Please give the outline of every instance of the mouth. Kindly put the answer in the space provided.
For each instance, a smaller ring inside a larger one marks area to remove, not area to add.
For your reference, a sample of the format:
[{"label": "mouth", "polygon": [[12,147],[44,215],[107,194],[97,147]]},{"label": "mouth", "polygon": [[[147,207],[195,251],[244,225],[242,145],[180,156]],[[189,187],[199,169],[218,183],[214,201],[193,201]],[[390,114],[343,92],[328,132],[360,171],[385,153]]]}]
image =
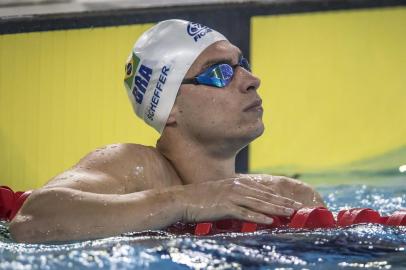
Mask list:
[{"label": "mouth", "polygon": [[261,111],[263,110],[262,105],[262,100],[260,99],[256,99],[255,101],[251,103],[243,109],[244,112],[251,111]]}]

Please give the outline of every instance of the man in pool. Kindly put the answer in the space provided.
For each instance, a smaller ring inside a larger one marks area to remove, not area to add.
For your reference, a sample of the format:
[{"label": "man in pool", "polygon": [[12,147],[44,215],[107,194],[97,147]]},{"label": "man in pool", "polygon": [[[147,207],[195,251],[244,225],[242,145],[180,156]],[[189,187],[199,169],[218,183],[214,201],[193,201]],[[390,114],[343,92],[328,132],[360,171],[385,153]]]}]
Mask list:
[{"label": "man in pool", "polygon": [[294,210],[306,206],[323,206],[323,200],[314,189],[299,181],[281,176],[235,174],[235,157],[240,150],[262,134],[264,130],[262,119],[263,110],[257,90],[261,81],[252,74],[248,63],[239,50],[222,35],[214,30],[202,25],[180,20],[167,20],[159,23],[144,33],[135,44],[125,69],[125,84],[130,100],[137,115],[161,134],[155,148],[131,143],[111,145],[98,149],[84,157],[73,167],[50,180],[45,186],[33,192],[10,224],[11,235],[16,241],[33,243],[90,239],[118,235],[125,232],[162,229],[178,221],[193,222],[231,218],[269,224],[274,221],[266,215],[290,216]]}]

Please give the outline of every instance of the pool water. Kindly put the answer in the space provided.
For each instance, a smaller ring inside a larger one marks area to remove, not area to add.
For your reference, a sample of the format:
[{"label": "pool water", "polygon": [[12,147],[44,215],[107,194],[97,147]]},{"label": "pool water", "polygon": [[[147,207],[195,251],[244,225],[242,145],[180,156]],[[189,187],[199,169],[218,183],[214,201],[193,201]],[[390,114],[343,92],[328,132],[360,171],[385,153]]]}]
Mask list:
[{"label": "pool water", "polygon": [[[20,244],[11,240],[6,223],[0,222],[0,269],[64,269],[68,268],[79,269],[222,269],[406,269],[406,227],[393,227],[371,224],[363,224],[341,229],[306,231],[281,230],[277,231],[264,231],[244,234],[240,233],[233,233],[214,236],[196,237],[188,235],[178,236],[159,231],[152,231],[141,233],[129,233],[116,237],[54,245]],[[341,208],[366,207],[376,209],[383,215],[388,215],[399,209],[406,208],[406,185],[398,185],[391,187],[360,185],[338,185],[318,188],[329,208],[336,215]]]}]

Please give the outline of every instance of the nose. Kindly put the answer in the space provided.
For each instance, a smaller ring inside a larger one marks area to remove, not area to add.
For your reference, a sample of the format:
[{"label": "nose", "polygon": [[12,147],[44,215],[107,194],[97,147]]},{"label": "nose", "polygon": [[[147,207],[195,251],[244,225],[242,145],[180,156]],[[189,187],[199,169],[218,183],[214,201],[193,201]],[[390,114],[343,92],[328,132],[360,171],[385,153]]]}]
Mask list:
[{"label": "nose", "polygon": [[240,78],[239,83],[239,90],[244,93],[247,93],[251,91],[256,91],[259,87],[261,83],[260,79],[252,73],[249,71],[244,69],[244,68],[240,68],[239,67],[238,72],[240,76],[236,76]]}]

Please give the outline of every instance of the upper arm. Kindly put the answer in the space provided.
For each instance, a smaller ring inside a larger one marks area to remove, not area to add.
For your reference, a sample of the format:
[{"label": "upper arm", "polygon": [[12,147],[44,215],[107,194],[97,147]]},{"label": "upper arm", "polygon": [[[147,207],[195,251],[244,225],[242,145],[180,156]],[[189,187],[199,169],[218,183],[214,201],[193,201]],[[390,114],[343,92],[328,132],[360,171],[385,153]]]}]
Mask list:
[{"label": "upper arm", "polygon": [[104,194],[123,194],[126,192],[126,188],[121,181],[112,175],[107,172],[96,169],[86,169],[78,168],[74,167],[58,175],[50,180],[43,188],[47,188],[62,187],[83,191]]}]

